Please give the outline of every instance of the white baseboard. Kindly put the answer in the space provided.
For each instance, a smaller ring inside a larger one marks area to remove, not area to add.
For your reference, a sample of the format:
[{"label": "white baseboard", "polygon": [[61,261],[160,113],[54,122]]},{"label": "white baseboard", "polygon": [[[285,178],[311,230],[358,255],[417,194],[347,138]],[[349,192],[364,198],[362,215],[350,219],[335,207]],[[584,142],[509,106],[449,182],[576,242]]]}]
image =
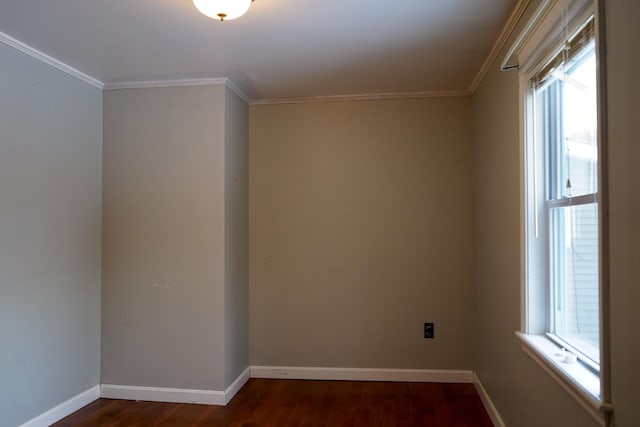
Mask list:
[{"label": "white baseboard", "polygon": [[484,406],[490,417],[495,427],[506,427],[506,426],[493,402],[488,393],[484,387],[480,379],[474,371],[473,376],[473,382],[476,389],[482,401]]},{"label": "white baseboard", "polygon": [[251,369],[249,366],[244,372],[240,374],[236,380],[225,390],[225,405],[229,403],[232,399],[240,390],[246,383],[251,377]]},{"label": "white baseboard", "polygon": [[102,398],[130,400],[150,401],[157,402],[186,403],[214,405],[224,405],[226,400],[224,391],[201,390],[191,389],[169,388],[102,384],[100,394]]},{"label": "white baseboard", "polygon": [[100,396],[104,398],[177,403],[186,403],[225,406],[250,378],[250,368],[247,368],[226,390],[222,391],[173,388],[167,388],[102,384],[100,387]]},{"label": "white baseboard", "polygon": [[311,367],[284,367],[262,366],[251,366],[251,378],[283,379],[320,380],[374,381],[419,382],[432,382],[473,383],[473,372],[469,370],[432,370],[410,369],[378,369]]},{"label": "white baseboard", "polygon": [[238,376],[236,380],[223,391],[149,387],[103,384],[92,388],[70,399],[22,425],[21,427],[47,427],[69,415],[101,397],[115,399],[202,404],[223,406],[228,404],[250,378],[321,380],[380,381],[474,383],[493,422],[496,427],[506,427],[476,374],[470,370],[434,370],[412,369],[383,369],[302,367],[251,366]]},{"label": "white baseboard", "polygon": [[21,425],[21,427],[47,427],[57,422],[92,402],[96,400],[100,397],[100,386],[96,386],[81,393],[62,403],[31,420]]}]

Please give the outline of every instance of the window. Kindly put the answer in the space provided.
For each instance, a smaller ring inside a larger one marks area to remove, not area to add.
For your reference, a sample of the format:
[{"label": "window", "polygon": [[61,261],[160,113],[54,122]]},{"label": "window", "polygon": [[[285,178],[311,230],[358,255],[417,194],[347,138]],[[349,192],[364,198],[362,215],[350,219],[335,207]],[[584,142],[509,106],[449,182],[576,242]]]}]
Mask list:
[{"label": "window", "polygon": [[[537,226],[528,240],[532,242],[531,248],[527,248],[528,257],[544,258],[546,277],[536,279],[544,283],[548,306],[544,332],[593,369],[599,370],[600,349],[599,341],[599,255],[597,113],[596,56],[593,35],[593,19],[551,60],[553,67],[545,67],[531,79],[534,110],[529,120],[535,130],[528,144],[540,146],[530,163],[534,168],[531,181],[527,183],[530,188],[528,203],[534,204]],[[544,262],[531,260],[539,268]]]},{"label": "window", "polygon": [[523,313],[522,331],[518,333],[524,349],[590,413],[603,425],[607,424],[612,407],[609,402],[606,332],[606,277],[606,252],[603,245],[605,209],[602,180],[607,178],[599,158],[603,152],[602,122],[605,115],[599,104],[602,89],[597,71],[604,66],[599,54],[601,42],[598,38],[598,17],[594,1],[588,0],[543,0],[532,19],[507,55],[503,69],[519,68],[520,74],[522,113],[522,139]]}]

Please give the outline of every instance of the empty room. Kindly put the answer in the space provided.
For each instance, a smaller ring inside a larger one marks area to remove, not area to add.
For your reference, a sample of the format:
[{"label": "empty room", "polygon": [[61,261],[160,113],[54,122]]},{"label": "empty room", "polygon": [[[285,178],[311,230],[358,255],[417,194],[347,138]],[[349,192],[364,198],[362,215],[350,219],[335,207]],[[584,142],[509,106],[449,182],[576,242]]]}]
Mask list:
[{"label": "empty room", "polygon": [[640,107],[639,1],[631,0],[397,0],[393,1],[281,0],[51,0],[1,1],[0,13],[0,427],[85,426],[383,426],[633,427],[639,425],[640,266]]}]

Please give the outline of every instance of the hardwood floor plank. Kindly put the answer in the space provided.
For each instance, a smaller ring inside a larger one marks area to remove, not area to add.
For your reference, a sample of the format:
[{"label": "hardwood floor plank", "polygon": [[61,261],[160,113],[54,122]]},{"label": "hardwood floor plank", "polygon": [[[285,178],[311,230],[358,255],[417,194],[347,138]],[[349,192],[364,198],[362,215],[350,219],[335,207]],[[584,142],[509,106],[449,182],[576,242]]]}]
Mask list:
[{"label": "hardwood floor plank", "polygon": [[55,424],[55,427],[281,427],[492,427],[491,422],[472,384],[329,381],[278,380],[250,379],[227,407],[189,404],[179,404],[100,399]]},{"label": "hardwood floor plank", "polygon": [[84,427],[96,426],[107,427],[116,427],[118,418],[126,409],[125,401],[104,399],[100,399],[86,406],[68,417],[55,424],[56,427],[69,427],[73,426]]}]

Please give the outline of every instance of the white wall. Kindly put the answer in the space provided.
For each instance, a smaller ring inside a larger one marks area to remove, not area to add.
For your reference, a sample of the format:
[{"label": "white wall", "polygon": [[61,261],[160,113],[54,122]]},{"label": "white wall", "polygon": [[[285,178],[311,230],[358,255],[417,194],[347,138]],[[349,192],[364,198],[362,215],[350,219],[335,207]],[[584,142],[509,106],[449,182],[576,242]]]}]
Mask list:
[{"label": "white wall", "polygon": [[102,91],[0,43],[0,427],[12,427],[23,423],[76,395],[99,384],[100,318],[101,129]]},{"label": "white wall", "polygon": [[[472,229],[472,160],[470,98],[454,98],[320,103],[252,106],[250,116],[250,316],[250,352],[252,365],[393,368],[470,369],[473,280]],[[435,322],[435,340],[423,339],[423,322]]]}]

